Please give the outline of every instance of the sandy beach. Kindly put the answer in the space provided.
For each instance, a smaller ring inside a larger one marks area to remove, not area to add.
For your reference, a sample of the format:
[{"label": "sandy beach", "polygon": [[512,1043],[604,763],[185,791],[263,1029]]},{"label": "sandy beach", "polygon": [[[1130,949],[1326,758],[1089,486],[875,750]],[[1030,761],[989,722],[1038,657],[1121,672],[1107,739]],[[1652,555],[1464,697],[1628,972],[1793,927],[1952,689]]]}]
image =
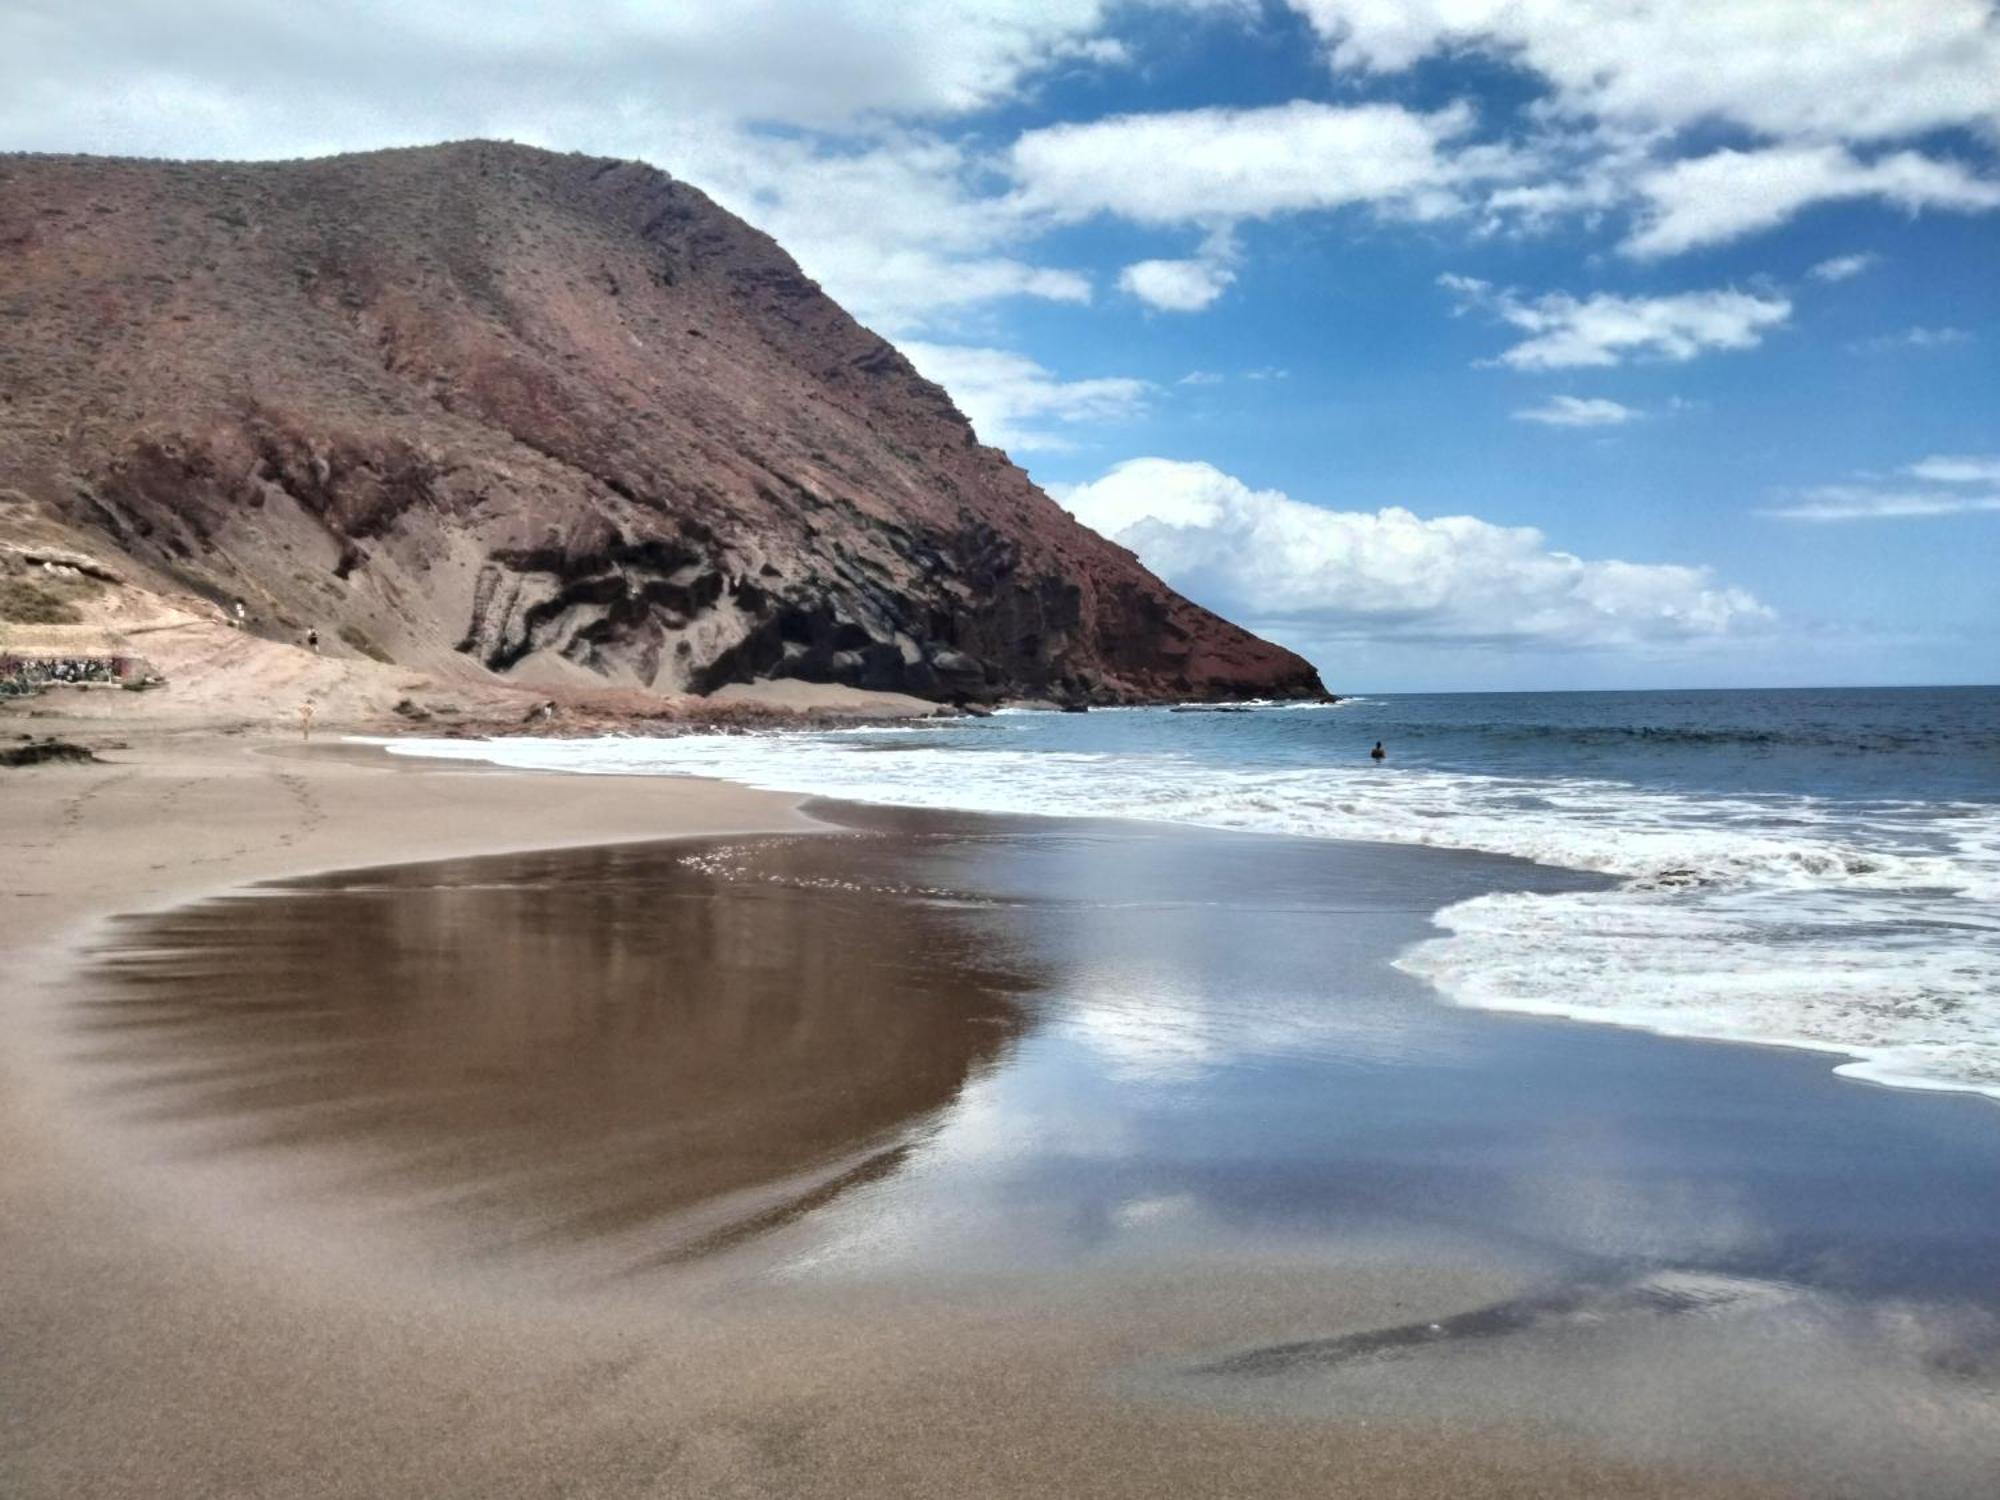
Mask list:
[{"label": "sandy beach", "polygon": [[[1338,1494],[1362,1496],[1827,1494],[1781,1424],[1766,1453],[1563,1417],[1603,1350],[1564,1364],[1565,1331],[1639,1305],[1621,1283],[1549,1302],[1546,1264],[1484,1251],[1442,1228],[1427,1241],[1357,1234],[1352,1250],[1069,1260],[1063,1274],[1037,1274],[1033,1224],[1021,1220],[998,1265],[874,1262],[859,1274],[811,1274],[775,1228],[908,1173],[871,1146],[977,1087],[1030,1020],[1047,954],[953,914],[986,903],[1014,923],[1011,880],[1059,913],[1068,894],[1031,864],[1052,847],[1045,831],[883,821],[834,833],[788,798],[692,779],[531,776],[260,737],[133,737],[100,765],[40,767],[0,781],[5,1047],[0,1059],[0,1488],[15,1496]],[[1436,1328],[1468,1339],[1466,1360],[1417,1374],[1416,1399],[1328,1388],[1316,1373]],[[537,1030],[578,950],[533,926],[543,900],[560,898],[598,949],[647,961],[622,978],[606,967],[556,1045]],[[1757,1372],[1639,1317],[1619,1358],[1686,1392],[1724,1368],[1733,1387]],[[1921,1370],[1848,1381],[1816,1324],[1773,1356],[1838,1402],[1910,1393]],[[709,1069],[636,1026],[675,982],[711,1001],[674,1022],[708,1038]],[[1392,851],[1363,851],[1384,917],[1356,923],[1413,927]],[[761,952],[780,980],[818,966],[821,983],[718,991],[704,979]],[[1484,1333],[1551,1327],[1525,1364],[1480,1365]],[[952,975],[958,1029],[896,1009],[928,994],[925,976]],[[289,987],[245,986],[240,964],[282,941]],[[650,1264],[629,1255],[635,1230],[686,1220]],[[1228,845],[1159,845],[1155,862],[1229,862]],[[644,1080],[666,1077],[682,1112],[662,1126],[645,1107]],[[1957,1432],[1956,1396],[1922,1387],[1938,1432]],[[292,883],[247,902],[184,905],[272,879]],[[815,1064],[831,1082],[828,1096],[770,1080]],[[516,992],[466,985],[477,972],[528,975]],[[1948,1463],[1907,1492],[1956,1494]],[[719,1111],[729,1122],[707,1150],[684,1146]],[[379,1032],[379,1010],[408,998],[407,1026]],[[911,901],[953,880],[979,900]],[[860,1031],[882,1042],[842,1053],[831,1039]],[[1592,1045],[1675,1045],[1591,1032]],[[689,1209],[727,1202],[725,1230]],[[913,1224],[949,1220],[918,1197]]]}]

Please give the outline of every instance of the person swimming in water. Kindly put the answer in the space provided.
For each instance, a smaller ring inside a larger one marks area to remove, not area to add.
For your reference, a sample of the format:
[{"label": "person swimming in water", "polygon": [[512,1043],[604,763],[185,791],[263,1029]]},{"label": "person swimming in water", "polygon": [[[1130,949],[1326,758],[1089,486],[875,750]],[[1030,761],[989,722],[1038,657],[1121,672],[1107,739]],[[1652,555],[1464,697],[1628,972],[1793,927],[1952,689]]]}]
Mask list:
[{"label": "person swimming in water", "polygon": [[1382,743],[1378,741],[1369,753],[1371,758],[1379,764],[1386,759],[1386,752]]}]

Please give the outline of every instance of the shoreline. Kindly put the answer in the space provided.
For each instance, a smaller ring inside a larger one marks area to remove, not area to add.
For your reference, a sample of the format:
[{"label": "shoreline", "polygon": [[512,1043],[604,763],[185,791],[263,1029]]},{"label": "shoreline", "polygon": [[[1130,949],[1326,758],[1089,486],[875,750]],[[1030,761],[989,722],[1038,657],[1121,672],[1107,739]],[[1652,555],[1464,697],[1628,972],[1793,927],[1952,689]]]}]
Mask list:
[{"label": "shoreline", "polygon": [[[15,1448],[0,1448],[0,1486],[25,1496],[256,1493],[261,1497],[422,1493],[536,1497],[570,1493],[922,1494],[946,1492],[1155,1494],[1177,1483],[1217,1493],[1313,1492],[1422,1500],[1446,1494],[1705,1496],[1797,1493],[1678,1447],[1654,1453],[1517,1411],[1445,1405],[1364,1414],[1289,1405],[1298,1392],[1158,1385],[1148,1373],[1308,1333],[1336,1337],[1533,1298],[1545,1260],[1471,1254],[1449,1234],[1408,1264],[1363,1233],[1308,1253],[1103,1264],[1058,1277],[1030,1265],[946,1281],[898,1266],[773,1277],[760,1258],[670,1271],[616,1294],[512,1297],[476,1264],[414,1262],[396,1278],[373,1273],[383,1241],[316,1241],[310,1203],[227,1218],[231,1200],[197,1192],[175,1202],[178,1171],[123,1152],[152,1121],[114,1127],[76,1096],[73,1048],[36,1025],[13,1026],[0,1080],[0,1314],[19,1335],[0,1359],[0,1403],[17,1412]],[[252,884],[522,850],[590,850],[682,836],[824,832],[803,798],[686,777],[564,776],[265,741],[135,742],[118,763],[20,772],[0,848],[23,851],[0,946],[10,977],[33,965],[39,983],[8,988],[5,1021],[49,1020],[93,934],[114,916],[177,908]],[[1384,869],[1429,869],[1428,851],[1315,842],[1292,857],[1374,887]],[[1131,833],[1063,819],[1020,840],[1125,847]],[[1202,853],[1230,841],[1155,825],[1153,847]],[[283,1171],[281,1159],[243,1177],[253,1193]],[[1475,861],[1454,878],[1476,880],[1500,863]]]},{"label": "shoreline", "polygon": [[[563,831],[493,839],[453,829],[440,842],[437,829],[424,830],[425,848],[415,853],[368,840],[330,859],[301,864],[288,855],[279,865],[263,866],[252,853],[230,872],[197,884],[145,887],[137,905],[104,895],[61,918],[65,929],[23,949],[14,919],[22,903],[19,894],[0,891],[0,961],[32,961],[38,981],[58,974],[36,950],[53,948],[115,917],[144,915],[251,886],[376,867],[719,835],[822,832],[838,829],[804,810],[813,802],[904,810],[913,804],[861,801],[839,794],[780,791],[725,777],[511,765],[475,756],[396,748],[400,743],[434,740],[419,730],[396,733],[330,727],[319,744],[300,745],[284,735],[208,735],[182,730],[138,736],[142,751],[163,754],[185,746],[184,756],[161,763],[160,770],[184,773],[219,748],[286,763],[347,766],[363,773],[493,777],[513,781],[611,782],[649,788],[637,797],[648,832],[603,828],[594,820],[607,815],[591,797],[590,832]],[[1458,998],[1402,961],[1418,944],[1391,959],[1393,967],[1415,974],[1440,1004],[1518,1018],[1613,1029],[1684,1043],[1802,1053],[1843,1060],[1829,1072],[1845,1081],[1898,1092],[1973,1096],[2000,1105],[2000,1085],[1949,1082],[1883,1072],[1876,1052],[1795,1035],[1724,1035],[1600,1013],[1558,1001],[1493,1003]],[[1601,871],[1513,855],[1373,839],[1340,839],[1135,817],[1116,821],[1201,832],[1241,832],[1278,838],[1299,837],[1350,847],[1425,848],[1445,857],[1466,853],[1621,885],[1621,878]],[[0,857],[20,858],[19,828],[0,828]],[[56,731],[88,736],[104,732],[103,720],[60,723]],[[111,761],[68,768],[79,781],[128,762]],[[1089,813],[1005,813],[1060,822],[1091,819]],[[462,741],[468,746],[496,739],[535,740],[543,736],[502,734]],[[720,823],[703,801],[716,795],[729,805]],[[467,815],[491,813],[490,799],[472,798]],[[988,815],[975,808],[934,808],[936,812]],[[61,905],[72,893],[35,893]],[[772,730],[810,732],[821,726],[798,724]],[[399,825],[383,837],[409,837],[409,825]],[[32,774],[53,779],[59,767],[40,767]],[[843,727],[863,728],[873,721],[856,720]],[[113,754],[133,753],[122,740]],[[578,814],[566,801],[564,818]],[[688,788],[727,789],[705,794]]]},{"label": "shoreline", "polygon": [[[9,816],[0,829],[0,853],[23,888],[6,891],[7,920],[0,924],[0,956],[12,961],[106,918],[154,911],[253,884],[384,865],[708,835],[806,832],[827,827],[797,810],[808,799],[717,780],[629,776],[568,777],[475,762],[430,764],[349,743],[299,744],[287,737],[133,736],[93,764],[40,766],[8,773]],[[191,832],[174,803],[194,788],[255,799],[228,806],[234,831],[207,828],[205,840],[169,850],[120,848],[112,858],[74,859],[76,840],[181,837]],[[561,798],[520,799],[512,789],[528,784],[569,788]],[[24,941],[22,925],[50,914],[58,925]],[[87,724],[61,727],[97,739],[103,729]],[[113,806],[83,809],[116,789]],[[436,802],[413,796],[420,781]]]},{"label": "shoreline", "polygon": [[1872,1072],[1876,1054],[1858,1051],[1842,1044],[1789,1036],[1720,1035],[1692,1030],[1679,1030],[1647,1021],[1621,1019],[1551,1002],[1544,1005],[1481,1003],[1450,998],[1425,979],[1442,1003],[1498,1016],[1618,1030],[1677,1043],[1784,1053],[1800,1053],[1848,1060],[1828,1070],[1831,1077],[1896,1094],[1972,1097],[2000,1106],[2000,1084],[1988,1085],[1934,1081],[1911,1075],[1893,1076]]},{"label": "shoreline", "polygon": [[[1962,1082],[1898,1070],[1894,1045],[1868,1048],[1786,1032],[1729,1033],[1622,1015],[1555,999],[1495,1001],[1463,997],[1418,966],[1403,962],[1426,943],[1449,940],[1451,929],[1439,920],[1454,902],[1432,911],[1432,936],[1394,956],[1394,966],[1421,979],[1439,1004],[1519,1018],[1610,1028],[1679,1042],[1799,1052],[1841,1060],[1828,1071],[1842,1080],[1890,1090],[1935,1095],[1968,1095],[2000,1105],[2000,1083]],[[1605,891],[1620,891],[1637,878],[1593,867],[1470,845],[1419,843],[1380,838],[1344,837],[1131,814],[1096,814],[1086,811],[1024,811],[871,800],[850,792],[772,792],[830,803],[988,816],[1042,818],[1058,821],[1103,818],[1146,826],[1283,838],[1304,838],[1331,845],[1429,850],[1445,858],[1460,855],[1519,862],[1523,867],[1601,882]],[[580,766],[527,766],[479,755],[476,745],[516,738],[532,742],[533,736],[501,736],[455,742],[448,748],[430,736],[411,734],[409,748],[395,748],[395,740],[369,741],[398,761],[426,761],[563,775],[699,777],[700,773],[598,770]],[[770,792],[753,782],[718,777],[732,785]],[[1497,885],[1488,895],[1511,894]],[[798,733],[816,732],[800,725]]]}]

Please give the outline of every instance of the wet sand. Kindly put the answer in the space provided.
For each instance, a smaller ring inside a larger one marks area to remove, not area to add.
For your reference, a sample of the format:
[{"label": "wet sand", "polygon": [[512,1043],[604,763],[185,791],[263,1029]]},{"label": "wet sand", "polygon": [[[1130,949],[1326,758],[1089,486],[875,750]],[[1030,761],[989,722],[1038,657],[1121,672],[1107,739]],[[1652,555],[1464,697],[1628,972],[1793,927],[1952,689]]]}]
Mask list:
[{"label": "wet sand", "polygon": [[[90,1096],[161,1140],[179,1130],[183,1155],[258,1154],[300,1173],[311,1156],[324,1164],[322,1192],[355,1191],[401,1209],[419,1236],[461,1230],[448,1258],[536,1251],[581,1251],[601,1272],[683,1261],[752,1235],[852,1184],[889,1172],[908,1149],[904,1127],[940,1112],[1024,1029],[1027,978],[994,964],[932,903],[858,896],[834,850],[854,836],[831,830],[738,843],[645,844],[422,864],[297,880],[115,923],[73,993],[71,1032]],[[753,883],[725,875],[754,858],[763,878]]]},{"label": "wet sand", "polygon": [[[1385,964],[1446,894],[1566,876],[1421,851],[825,809],[830,833],[787,800],[701,783],[525,776],[206,744],[141,748],[115,767],[54,768],[6,783],[0,1195],[0,1490],[10,1495],[1350,1494],[1355,1495],[1979,1494],[1999,1457],[1993,1314],[2000,1125],[1982,1102],[1891,1094],[1826,1078],[1821,1060],[1449,1010]],[[682,833],[696,841],[467,857]]]}]

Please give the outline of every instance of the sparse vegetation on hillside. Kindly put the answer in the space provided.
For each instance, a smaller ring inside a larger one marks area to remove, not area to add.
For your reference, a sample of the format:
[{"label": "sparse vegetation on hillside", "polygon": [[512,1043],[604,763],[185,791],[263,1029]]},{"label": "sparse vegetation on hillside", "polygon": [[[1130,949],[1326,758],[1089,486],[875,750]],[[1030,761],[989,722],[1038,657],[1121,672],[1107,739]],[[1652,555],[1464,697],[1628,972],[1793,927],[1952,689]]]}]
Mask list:
[{"label": "sparse vegetation on hillside", "polygon": [[88,588],[22,578],[0,578],[0,621],[24,625],[62,625],[79,623],[83,617],[71,600],[92,591]]}]

